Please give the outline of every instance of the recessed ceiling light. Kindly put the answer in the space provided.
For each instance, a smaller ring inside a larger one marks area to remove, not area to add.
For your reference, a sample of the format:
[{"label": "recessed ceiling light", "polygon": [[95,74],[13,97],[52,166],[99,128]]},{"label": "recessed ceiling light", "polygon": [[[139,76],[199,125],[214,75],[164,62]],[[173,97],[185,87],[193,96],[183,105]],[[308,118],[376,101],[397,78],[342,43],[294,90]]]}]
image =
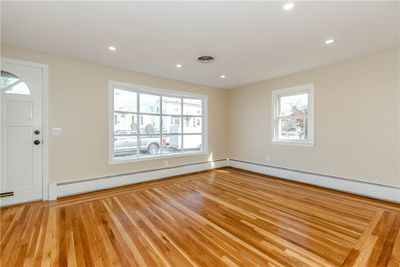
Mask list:
[{"label": "recessed ceiling light", "polygon": [[116,51],[116,47],[112,46],[110,46],[107,48],[111,51]]},{"label": "recessed ceiling light", "polygon": [[293,2],[289,2],[283,5],[283,9],[287,11],[287,10],[291,10],[295,5]]},{"label": "recessed ceiling light", "polygon": [[176,64],[177,69],[178,68],[182,68],[183,65],[181,64]]},{"label": "recessed ceiling light", "polygon": [[333,44],[334,43],[334,39],[327,39],[326,41],[325,39],[325,44],[330,45],[328,44]]},{"label": "recessed ceiling light", "polygon": [[221,75],[220,76],[221,79],[225,79],[226,77],[227,76],[223,74]]}]

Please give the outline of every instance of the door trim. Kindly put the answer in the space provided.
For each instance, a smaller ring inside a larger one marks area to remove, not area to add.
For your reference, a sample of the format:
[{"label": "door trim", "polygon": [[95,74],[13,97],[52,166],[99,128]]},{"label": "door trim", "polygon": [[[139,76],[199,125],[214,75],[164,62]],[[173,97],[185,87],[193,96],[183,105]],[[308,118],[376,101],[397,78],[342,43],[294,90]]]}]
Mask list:
[{"label": "door trim", "polygon": [[[27,61],[15,59],[4,57],[0,57],[0,62],[3,63],[17,64],[31,67],[40,68],[42,71],[43,86],[42,107],[43,109],[42,116],[43,130],[42,128],[43,136],[43,147],[42,170],[43,168],[42,177],[42,200],[49,200],[49,188],[48,165],[48,65],[44,64]],[[1,140],[3,126],[0,118],[0,140]],[[0,153],[0,169],[2,164],[1,155],[2,153]],[[2,95],[0,92],[0,106],[2,102]],[[1,179],[1,171],[0,173],[0,181]],[[1,142],[0,145],[1,148]]]}]

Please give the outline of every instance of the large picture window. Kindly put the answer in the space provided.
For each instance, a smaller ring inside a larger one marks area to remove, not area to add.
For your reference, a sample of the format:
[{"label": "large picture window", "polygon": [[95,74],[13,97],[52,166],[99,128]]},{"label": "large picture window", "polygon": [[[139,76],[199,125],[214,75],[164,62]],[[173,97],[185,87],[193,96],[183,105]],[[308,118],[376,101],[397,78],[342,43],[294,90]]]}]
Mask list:
[{"label": "large picture window", "polygon": [[273,107],[273,138],[272,142],[279,144],[310,145],[314,144],[314,84],[310,84],[291,88],[272,91]]},{"label": "large picture window", "polygon": [[205,129],[206,107],[206,97],[179,92],[173,92],[159,89],[149,88],[142,86],[132,86],[111,82],[110,84],[111,96],[112,128],[112,138],[110,146],[112,162],[121,162],[140,159],[172,156],[206,152],[206,133]]}]

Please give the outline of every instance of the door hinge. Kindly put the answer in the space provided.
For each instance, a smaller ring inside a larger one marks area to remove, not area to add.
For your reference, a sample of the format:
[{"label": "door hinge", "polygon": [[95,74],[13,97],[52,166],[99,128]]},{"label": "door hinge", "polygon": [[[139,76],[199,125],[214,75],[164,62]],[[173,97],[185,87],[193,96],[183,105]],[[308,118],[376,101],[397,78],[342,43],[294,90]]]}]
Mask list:
[{"label": "door hinge", "polygon": [[0,193],[0,198],[13,196],[14,194],[14,192],[3,192],[5,193]]}]

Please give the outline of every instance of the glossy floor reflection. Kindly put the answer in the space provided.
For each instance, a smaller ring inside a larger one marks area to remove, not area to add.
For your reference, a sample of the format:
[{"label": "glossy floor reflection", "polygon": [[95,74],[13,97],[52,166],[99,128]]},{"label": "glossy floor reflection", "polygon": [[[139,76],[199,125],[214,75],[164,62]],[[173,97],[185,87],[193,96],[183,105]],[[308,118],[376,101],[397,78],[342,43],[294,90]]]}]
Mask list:
[{"label": "glossy floor reflection", "polygon": [[1,209],[1,266],[181,266],[288,266],[398,266],[400,262],[400,206],[384,202],[268,177],[230,168],[225,168],[148,183],[66,198],[53,203],[35,203]]}]

